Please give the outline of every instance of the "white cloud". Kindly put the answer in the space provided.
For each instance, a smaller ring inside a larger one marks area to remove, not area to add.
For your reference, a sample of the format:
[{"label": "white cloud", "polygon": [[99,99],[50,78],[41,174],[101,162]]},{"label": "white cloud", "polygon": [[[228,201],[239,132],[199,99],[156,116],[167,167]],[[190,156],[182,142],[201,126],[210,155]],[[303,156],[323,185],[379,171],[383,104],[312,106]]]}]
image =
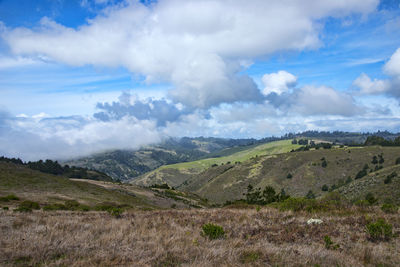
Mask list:
[{"label": "white cloud", "polygon": [[399,47],[391,57],[389,61],[385,64],[384,68],[385,72],[392,76],[397,77],[395,78],[400,78],[400,49]]},{"label": "white cloud", "polygon": [[263,94],[267,95],[274,92],[275,93],[280,94],[286,92],[291,88],[295,87],[297,82],[297,77],[290,73],[281,70],[276,73],[267,74],[263,75],[262,80],[263,83],[265,87],[263,90]]},{"label": "white cloud", "polygon": [[254,101],[261,96],[255,85],[246,74],[239,75],[243,67],[240,62],[280,51],[312,49],[320,47],[319,32],[319,19],[330,16],[341,17],[354,13],[367,14],[376,8],[379,0],[316,1],[310,0],[266,1],[262,0],[246,1],[228,0],[220,1],[162,0],[147,7],[137,1],[130,1],[124,4],[108,7],[98,16],[76,29],[66,27],[46,18],[42,19],[40,27],[33,30],[25,28],[5,29],[2,36],[16,55],[43,55],[60,62],[76,66],[91,64],[96,66],[125,67],[134,73],[145,75],[147,82],[164,81],[172,83],[175,87],[169,94],[176,101],[197,108],[205,108],[225,102],[229,103],[237,101]]},{"label": "white cloud", "polygon": [[19,56],[15,57],[10,57],[0,56],[0,69],[5,69],[21,67],[40,64],[43,62],[27,57],[23,57]]},{"label": "white cloud", "polygon": [[315,87],[313,86],[305,86],[298,92],[292,110],[300,113],[304,115],[329,115],[352,116],[357,114],[361,112],[361,109],[355,103],[353,97],[345,93],[339,92],[330,87],[324,86]]},{"label": "white cloud", "polygon": [[56,118],[39,120],[27,118],[18,118],[9,116],[5,118],[0,117],[1,124],[0,131],[0,142],[3,144],[0,148],[0,154],[13,157],[21,157],[25,160],[33,160],[49,158],[58,159],[64,159],[72,157],[87,155],[101,151],[113,149],[137,149],[144,145],[160,142],[161,138],[154,121],[144,120],[140,121],[133,117],[125,117],[119,120],[106,122],[79,117]]},{"label": "white cloud", "polygon": [[390,88],[390,82],[386,80],[380,80],[376,79],[372,80],[369,76],[364,73],[362,73],[357,79],[353,81],[353,85],[359,88],[360,88],[360,92],[363,94],[380,94],[385,92],[389,90]]},{"label": "white cloud", "polygon": [[366,94],[385,94],[394,97],[400,101],[400,48],[398,48],[393,54],[387,63],[385,64],[383,68],[386,74],[387,74],[391,77],[389,79],[383,80],[376,79],[372,80],[369,76],[363,73],[352,83],[359,88],[361,93]]}]

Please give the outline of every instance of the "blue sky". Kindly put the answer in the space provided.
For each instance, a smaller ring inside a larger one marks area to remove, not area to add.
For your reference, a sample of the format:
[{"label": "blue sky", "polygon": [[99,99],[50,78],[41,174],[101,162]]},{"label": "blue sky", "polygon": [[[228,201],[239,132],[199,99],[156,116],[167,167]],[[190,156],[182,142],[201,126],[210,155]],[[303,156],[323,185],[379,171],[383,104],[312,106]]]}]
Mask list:
[{"label": "blue sky", "polygon": [[162,1],[62,0],[0,0],[0,142],[13,144],[0,146],[0,154],[31,159],[43,157],[68,158],[116,148],[135,148],[173,136],[263,137],[307,130],[373,131],[378,130],[400,131],[400,2],[391,0],[384,1],[372,0],[327,1],[236,1],[230,0],[200,1],[166,0]]}]

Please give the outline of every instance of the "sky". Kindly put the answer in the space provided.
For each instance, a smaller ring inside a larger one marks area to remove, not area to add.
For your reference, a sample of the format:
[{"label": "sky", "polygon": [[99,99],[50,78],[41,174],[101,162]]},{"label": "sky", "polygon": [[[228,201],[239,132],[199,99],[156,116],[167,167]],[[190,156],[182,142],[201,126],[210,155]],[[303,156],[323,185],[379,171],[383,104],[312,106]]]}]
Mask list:
[{"label": "sky", "polygon": [[30,160],[45,159],[67,159],[113,149],[136,149],[142,146],[159,142],[168,137],[205,136],[232,138],[259,138],[309,130],[362,132],[383,131],[400,132],[400,0],[246,0],[142,0],[0,0],[0,155]]}]

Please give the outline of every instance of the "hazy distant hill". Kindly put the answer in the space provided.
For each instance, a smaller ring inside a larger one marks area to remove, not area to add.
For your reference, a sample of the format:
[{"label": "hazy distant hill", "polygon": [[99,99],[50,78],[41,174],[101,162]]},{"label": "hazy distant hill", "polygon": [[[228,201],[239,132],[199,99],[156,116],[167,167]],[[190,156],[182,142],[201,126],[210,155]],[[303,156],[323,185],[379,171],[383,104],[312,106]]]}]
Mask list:
[{"label": "hazy distant hill", "polygon": [[196,138],[187,138],[175,139],[171,138],[166,140],[160,144],[145,147],[138,150],[117,150],[100,153],[90,156],[64,162],[64,164],[98,170],[103,172],[116,179],[125,180],[130,179],[155,169],[163,165],[171,164],[196,160],[202,158],[207,157],[228,148],[236,147],[237,148],[254,144],[258,140],[252,139],[237,139],[207,138],[200,137]]}]

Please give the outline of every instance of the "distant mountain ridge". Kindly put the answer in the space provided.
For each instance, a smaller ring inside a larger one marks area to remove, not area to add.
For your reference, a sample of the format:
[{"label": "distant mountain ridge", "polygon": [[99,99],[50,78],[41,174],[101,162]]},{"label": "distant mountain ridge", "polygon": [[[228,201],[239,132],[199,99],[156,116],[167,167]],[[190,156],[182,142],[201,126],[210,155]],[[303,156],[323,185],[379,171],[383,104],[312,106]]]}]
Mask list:
[{"label": "distant mountain ridge", "polygon": [[138,150],[117,150],[100,153],[85,157],[63,162],[64,163],[72,166],[83,167],[98,170],[107,174],[116,180],[128,180],[155,169],[163,165],[192,161],[197,159],[204,158],[228,148],[246,146],[259,142],[255,139],[242,139],[206,138],[205,137],[191,138],[185,137],[180,139],[170,138],[159,144],[144,147]]}]

